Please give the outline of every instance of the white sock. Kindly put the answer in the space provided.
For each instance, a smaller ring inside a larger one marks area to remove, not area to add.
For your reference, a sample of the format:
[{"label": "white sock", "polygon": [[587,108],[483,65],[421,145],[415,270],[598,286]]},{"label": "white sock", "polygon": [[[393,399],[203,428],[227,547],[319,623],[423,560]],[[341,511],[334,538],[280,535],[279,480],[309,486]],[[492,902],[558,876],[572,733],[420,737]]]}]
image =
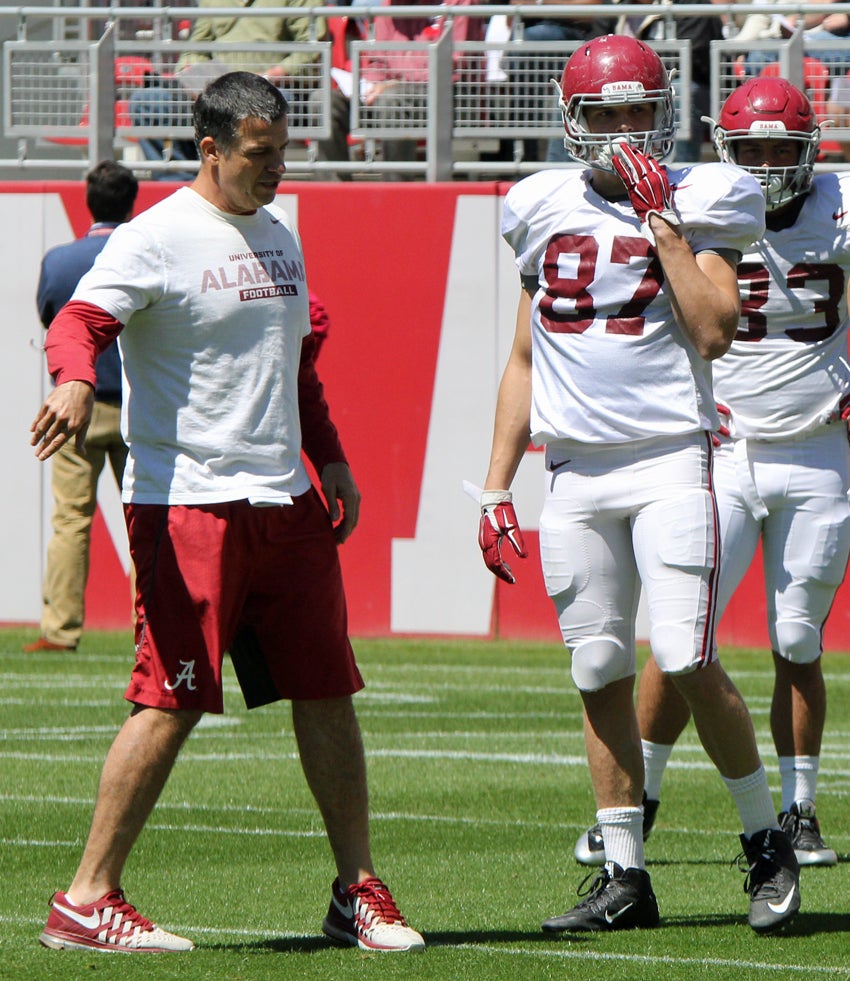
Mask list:
[{"label": "white sock", "polygon": [[749,838],[755,833],[766,828],[775,829],[779,827],[764,768],[761,764],[758,769],[748,776],[736,779],[722,777],[739,811],[745,836]]},{"label": "white sock", "polygon": [[662,780],[666,767],[673,749],[673,745],[667,745],[641,740],[645,771],[645,780],[644,787],[647,798],[651,800],[660,800],[660,792]]},{"label": "white sock", "polygon": [[781,779],[782,795],[782,811],[787,812],[792,804],[804,800],[810,801],[814,804],[816,797],[816,786],[819,767],[819,756],[779,756],[779,770]]},{"label": "white sock", "polygon": [[595,817],[600,826],[602,833],[608,870],[612,871],[611,863],[617,863],[622,869],[645,868],[643,836],[643,807],[600,808]]}]

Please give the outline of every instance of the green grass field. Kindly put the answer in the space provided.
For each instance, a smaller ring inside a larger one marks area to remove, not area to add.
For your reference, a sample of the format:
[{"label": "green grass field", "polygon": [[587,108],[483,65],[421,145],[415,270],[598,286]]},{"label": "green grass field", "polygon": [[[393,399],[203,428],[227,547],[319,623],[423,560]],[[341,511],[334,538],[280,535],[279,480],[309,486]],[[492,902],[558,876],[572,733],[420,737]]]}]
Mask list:
[{"label": "green grass field", "polygon": [[[2,770],[0,789],[0,978],[16,981],[160,981],[265,981],[269,979],[439,979],[443,981],[542,979],[736,979],[850,977],[850,811],[850,657],[830,653],[825,661],[830,707],[822,758],[818,810],[825,836],[842,858],[837,868],[803,870],[803,909],[786,933],[759,938],[747,927],[743,876],[732,863],[739,850],[737,813],[690,726],[674,754],[647,856],[663,919],[659,930],[557,939],[540,932],[541,919],[572,906],[585,872],[571,857],[574,838],[593,819],[594,807],[584,759],[579,703],[562,649],[550,645],[408,640],[359,640],[355,645],[368,688],[356,698],[369,761],[375,859],[405,914],[430,944],[421,955],[378,955],[332,947],[319,933],[334,873],[322,828],[300,771],[286,705],[246,712],[229,664],[226,673],[226,714],[205,719],[191,738],[127,867],[123,888],[143,913],[199,945],[192,954],[139,957],[50,951],[36,943],[53,890],[67,888],[84,842],[103,756],[128,710],[122,696],[133,655],[129,633],[87,633],[78,654],[22,655],[19,648],[35,631],[0,630]],[[723,660],[750,704],[777,804],[778,774],[767,727],[772,668],[765,651],[729,651]]]}]

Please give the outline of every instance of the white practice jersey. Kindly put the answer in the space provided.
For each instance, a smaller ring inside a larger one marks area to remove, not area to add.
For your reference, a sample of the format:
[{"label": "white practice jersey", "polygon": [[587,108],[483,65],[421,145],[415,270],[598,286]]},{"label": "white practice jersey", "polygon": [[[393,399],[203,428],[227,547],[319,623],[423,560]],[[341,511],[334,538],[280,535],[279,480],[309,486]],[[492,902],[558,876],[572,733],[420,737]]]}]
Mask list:
[{"label": "white practice jersey", "polygon": [[73,298],[98,306],[126,325],[119,338],[124,370],[122,429],[130,450],[122,488],[125,502],[188,504],[247,499],[254,502],[285,503],[309,490],[309,479],[301,458],[298,380],[302,340],[310,331],[308,294],[300,239],[287,213],[272,204],[246,216],[223,213],[186,186],[114,231],[92,268],[81,280]]},{"label": "white practice jersey", "polygon": [[730,351],[714,364],[716,398],[732,410],[732,428],[735,438],[780,439],[812,430],[827,421],[842,396],[849,392],[847,280],[850,269],[850,174],[818,174],[794,224],[780,231],[766,230],[764,237],[746,252],[738,272],[742,301],[742,319]]},{"label": "white practice jersey", "polygon": [[[718,423],[712,389],[711,366],[696,351],[677,326],[659,260],[640,230],[640,224],[628,198],[611,202],[597,194],[587,180],[591,172],[553,170],[539,172],[513,186],[506,198],[501,232],[514,251],[521,276],[533,276],[539,285],[532,304],[533,364],[531,434],[536,446],[559,438],[590,443],[613,443],[715,429]],[[755,179],[732,165],[714,163],[668,172],[684,234],[693,251],[734,250],[743,253],[764,231],[764,197]]]}]

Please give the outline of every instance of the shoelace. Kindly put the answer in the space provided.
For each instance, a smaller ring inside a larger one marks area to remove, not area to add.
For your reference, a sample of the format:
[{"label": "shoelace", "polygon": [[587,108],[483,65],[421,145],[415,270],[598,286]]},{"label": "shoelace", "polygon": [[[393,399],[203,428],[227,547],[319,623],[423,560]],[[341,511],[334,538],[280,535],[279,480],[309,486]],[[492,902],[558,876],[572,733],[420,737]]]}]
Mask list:
[{"label": "shoelace", "polygon": [[782,828],[793,842],[798,842],[805,847],[825,847],[822,839],[818,820],[813,808],[802,811],[797,804],[793,806],[786,812],[780,815],[780,824]]},{"label": "shoelace", "polygon": [[[602,892],[611,879],[608,869],[603,867],[600,871],[590,872],[580,883],[576,891],[578,896],[585,897],[581,905],[585,905],[591,902],[596,896]],[[588,882],[591,883],[585,888]]]},{"label": "shoelace", "polygon": [[143,932],[155,930],[155,925],[145,917],[133,906],[126,901],[122,890],[115,890],[104,897],[100,902],[100,909],[110,905],[113,910],[113,914],[120,913],[124,922],[129,921],[139,930]]},{"label": "shoelace", "polygon": [[[779,895],[779,889],[771,883],[777,863],[776,858],[776,852],[770,841],[771,836],[768,832],[757,856],[750,862],[744,850],[731,863],[746,875],[743,886],[744,891],[752,896],[759,891],[767,891],[774,895]],[[757,878],[754,874],[762,863],[766,865],[761,869],[761,873]],[[742,860],[748,863],[746,867],[742,864]],[[769,862],[770,868],[766,867]]]},{"label": "shoelace", "polygon": [[784,815],[784,819],[781,823],[783,830],[793,839],[799,831],[802,823],[802,819],[799,815],[789,811]]},{"label": "shoelace", "polygon": [[811,818],[799,816],[797,816],[795,823],[796,825],[795,832],[798,833],[820,834],[819,824],[816,818],[812,817]]},{"label": "shoelace", "polygon": [[351,894],[362,899],[370,909],[376,913],[380,919],[386,922],[406,925],[406,921],[397,907],[388,889],[381,880],[373,878],[352,886],[350,890]]}]

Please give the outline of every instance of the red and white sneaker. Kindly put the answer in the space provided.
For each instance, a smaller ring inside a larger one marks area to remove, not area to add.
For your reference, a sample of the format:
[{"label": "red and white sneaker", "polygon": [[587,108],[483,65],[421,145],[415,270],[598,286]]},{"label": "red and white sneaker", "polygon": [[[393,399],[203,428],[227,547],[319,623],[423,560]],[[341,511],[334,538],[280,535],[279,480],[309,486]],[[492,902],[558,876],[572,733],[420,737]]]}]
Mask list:
[{"label": "red and white sneaker", "polygon": [[51,900],[51,911],[45,928],[39,938],[40,944],[55,949],[91,949],[110,952],[170,952],[191,950],[195,947],[191,941],[163,930],[144,917],[126,901],[122,890],[114,890],[94,903],[76,906],[69,902],[64,892],[56,892]]},{"label": "red and white sneaker", "polygon": [[371,951],[399,951],[420,950],[425,947],[425,941],[419,933],[409,927],[396,905],[386,885],[378,878],[371,878],[343,889],[337,878],[332,885],[332,898],[328,913],[322,924],[323,932],[333,940]]}]

